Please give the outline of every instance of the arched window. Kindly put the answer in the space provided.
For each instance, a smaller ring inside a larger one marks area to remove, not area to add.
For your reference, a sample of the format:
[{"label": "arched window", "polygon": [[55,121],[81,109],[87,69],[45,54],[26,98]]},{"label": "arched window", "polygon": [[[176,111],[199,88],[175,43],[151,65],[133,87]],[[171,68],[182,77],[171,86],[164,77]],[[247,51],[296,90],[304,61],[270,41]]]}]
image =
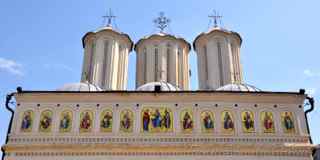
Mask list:
[{"label": "arched window", "polygon": [[203,63],[204,61],[204,66],[205,76],[206,82],[208,79],[208,58],[207,51],[207,47],[205,44],[203,47],[203,55],[204,53],[203,58],[204,56],[203,61],[204,59]]},{"label": "arched window", "polygon": [[155,54],[154,58],[155,56],[155,64],[154,69],[155,67],[154,72],[155,70],[154,75],[154,81],[158,81],[159,68],[158,67],[159,52],[158,45],[155,45],[154,52]]},{"label": "arched window", "polygon": [[106,76],[107,67],[108,59],[108,54],[109,54],[111,53],[108,53],[109,43],[109,41],[108,40],[104,40],[104,44],[103,42],[104,46],[103,59],[102,77],[103,77],[102,86],[105,86],[107,82],[106,83],[107,79],[105,78]]},{"label": "arched window", "polygon": [[166,70],[167,78],[166,76],[167,80],[167,81],[171,80],[169,79],[170,75],[170,64],[171,66],[170,61],[170,56],[172,53],[171,52],[171,48],[172,50],[171,44],[167,44],[167,48],[166,53],[167,54],[166,58],[167,56],[166,61]]},{"label": "arched window", "polygon": [[142,61],[143,65],[143,73],[144,81],[146,84],[147,80],[147,50],[145,46],[143,49],[143,63]]},{"label": "arched window", "polygon": [[93,81],[93,68],[94,62],[95,48],[96,46],[94,41],[92,41],[91,47],[91,51],[89,57],[90,57],[89,62],[89,69],[88,73],[89,71],[88,75],[85,76],[87,76],[87,80],[91,82]]}]

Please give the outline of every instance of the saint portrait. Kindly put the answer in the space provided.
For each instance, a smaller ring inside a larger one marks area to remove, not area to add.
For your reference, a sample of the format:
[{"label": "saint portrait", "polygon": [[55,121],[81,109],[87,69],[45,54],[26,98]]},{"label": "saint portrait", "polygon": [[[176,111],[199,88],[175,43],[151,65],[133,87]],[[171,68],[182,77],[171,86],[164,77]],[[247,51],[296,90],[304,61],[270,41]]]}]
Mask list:
[{"label": "saint portrait", "polygon": [[222,127],[222,132],[225,133],[233,133],[234,131],[234,122],[232,113],[229,111],[223,111],[221,115]]},{"label": "saint portrait", "polygon": [[79,125],[80,131],[81,133],[90,132],[91,132],[93,125],[93,112],[88,110],[81,112],[80,117],[80,127]]},{"label": "saint portrait", "polygon": [[180,117],[180,124],[182,128],[182,131],[186,133],[191,132],[193,131],[194,123],[193,118],[192,109],[186,109],[182,111],[181,110]]},{"label": "saint portrait", "polygon": [[103,132],[112,132],[112,123],[113,115],[111,110],[108,109],[104,110],[102,113],[101,111],[100,120],[100,131]]},{"label": "saint portrait", "polygon": [[212,112],[210,111],[204,111],[202,112],[201,113],[201,124],[202,132],[205,133],[209,133],[213,132],[214,128],[214,116]]},{"label": "saint portrait", "polygon": [[265,112],[261,112],[260,118],[262,129],[263,127],[263,132],[266,133],[275,133],[275,128],[273,116],[272,112],[264,111]]},{"label": "saint portrait", "polygon": [[129,133],[133,131],[133,122],[134,118],[133,113],[131,110],[127,109],[126,110],[122,110],[120,114],[120,131],[121,131],[125,133]]},{"label": "saint portrait", "polygon": [[254,117],[253,112],[249,111],[244,111],[241,113],[242,123],[242,128],[245,134],[246,133],[251,133],[255,131],[254,124]]},{"label": "saint portrait", "polygon": [[145,132],[149,132],[150,130],[149,131],[150,119],[150,109],[148,108],[146,108],[142,110],[142,119],[143,131]]},{"label": "saint portrait", "polygon": [[156,133],[165,132],[169,132],[173,131],[173,121],[172,119],[173,115],[172,111],[168,108],[164,107],[160,107],[154,108],[148,107],[150,108],[144,108],[142,111],[142,121],[143,129],[141,129],[145,132],[151,132]]},{"label": "saint portrait", "polygon": [[282,112],[281,115],[282,128],[284,129],[284,133],[295,133],[295,127],[294,123],[293,114],[292,112]]},{"label": "saint portrait", "polygon": [[52,111],[48,110],[46,110],[42,112],[40,116],[39,131],[42,132],[50,132],[52,127],[52,113],[53,115]]},{"label": "saint portrait", "polygon": [[22,132],[31,132],[33,123],[34,116],[34,112],[30,110],[23,112],[22,117],[21,127],[20,128]]},{"label": "saint portrait", "polygon": [[68,110],[61,112],[60,116],[59,131],[63,133],[68,132],[70,132],[72,127],[72,111]]}]

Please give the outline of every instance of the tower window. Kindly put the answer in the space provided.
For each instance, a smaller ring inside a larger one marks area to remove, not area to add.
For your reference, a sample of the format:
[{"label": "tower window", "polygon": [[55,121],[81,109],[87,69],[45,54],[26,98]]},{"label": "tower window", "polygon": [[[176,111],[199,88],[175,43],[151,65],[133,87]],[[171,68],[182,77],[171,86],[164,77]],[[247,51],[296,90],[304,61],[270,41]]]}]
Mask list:
[{"label": "tower window", "polygon": [[90,57],[89,67],[88,76],[89,76],[87,80],[91,82],[93,81],[93,68],[94,60],[95,48],[95,44],[93,41],[92,43]]},{"label": "tower window", "polygon": [[208,73],[209,75],[208,70],[208,61],[207,50],[207,46],[205,46],[207,45],[203,46],[204,59],[203,63],[204,61],[204,65],[205,75],[206,80],[208,80]]},{"label": "tower window", "polygon": [[104,52],[103,61],[103,65],[102,72],[103,70],[102,77],[103,77],[102,86],[105,87],[107,78],[104,77],[106,77],[107,65],[108,57],[108,53],[109,41],[105,40],[104,43]]},{"label": "tower window", "polygon": [[166,66],[167,80],[168,82],[169,80],[170,74],[169,70],[170,72],[170,70],[169,66],[170,68],[169,64],[170,66],[170,61],[171,49],[171,45],[169,44],[167,44],[167,55],[166,62],[167,62]]},{"label": "tower window", "polygon": [[219,70],[220,82],[220,86],[223,86],[224,82],[223,78],[224,80],[223,74],[224,76],[223,72],[222,59],[221,46],[220,42],[217,42],[218,59]]},{"label": "tower window", "polygon": [[159,73],[158,65],[158,61],[159,57],[158,59],[159,53],[158,54],[159,50],[158,52],[158,46],[155,46],[155,51],[154,49],[155,57],[155,64],[154,68],[155,66],[154,72],[155,70],[154,75],[154,80],[157,81],[158,81],[158,71]]}]

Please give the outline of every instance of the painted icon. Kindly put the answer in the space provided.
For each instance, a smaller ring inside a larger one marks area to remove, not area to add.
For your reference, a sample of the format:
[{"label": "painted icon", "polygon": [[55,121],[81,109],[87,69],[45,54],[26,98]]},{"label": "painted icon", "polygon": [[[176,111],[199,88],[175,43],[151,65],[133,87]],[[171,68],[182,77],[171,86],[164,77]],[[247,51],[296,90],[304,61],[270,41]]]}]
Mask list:
[{"label": "painted icon", "polygon": [[29,110],[27,111],[25,111],[22,116],[21,128],[20,128],[22,132],[31,132],[33,123],[34,115],[33,111]]},{"label": "painted icon", "polygon": [[86,110],[88,111],[83,111],[80,115],[80,132],[83,133],[87,132],[91,132],[93,124],[93,112],[91,111]]},{"label": "painted icon", "polygon": [[60,120],[59,131],[64,133],[66,132],[70,132],[72,127],[72,111],[68,110],[64,111],[63,111],[60,116]]},{"label": "painted icon", "polygon": [[52,111],[48,110],[46,110],[42,112],[40,118],[39,128],[40,132],[50,132],[52,127],[52,113],[53,115]]},{"label": "painted icon", "polygon": [[143,115],[142,122],[143,120],[143,131],[148,132],[149,131],[150,119],[150,113],[149,109],[146,109],[142,111]]},{"label": "painted icon", "polygon": [[180,117],[181,121],[182,131],[186,133],[191,132],[192,132],[194,125],[193,118],[192,109],[186,109],[182,111],[181,114],[181,119]]},{"label": "painted icon", "polygon": [[225,133],[233,133],[234,131],[234,122],[232,113],[229,111],[223,111],[221,115],[222,123],[223,129],[222,127],[222,132]]},{"label": "painted icon", "polygon": [[133,122],[134,118],[133,113],[131,110],[126,109],[126,110],[121,111],[120,116],[120,131],[124,132],[125,133],[129,133],[133,131]]},{"label": "painted icon", "polygon": [[172,132],[173,130],[173,121],[172,119],[173,115],[172,111],[168,108],[164,107],[159,107],[155,108],[149,107],[148,108],[144,108],[142,111],[142,122],[143,128],[141,129],[145,132],[150,132],[154,133],[161,132]]},{"label": "painted icon", "polygon": [[210,111],[204,111],[201,113],[202,127],[202,132],[204,133],[208,133],[213,132],[214,128],[214,116],[212,112]]},{"label": "painted icon", "polygon": [[112,117],[113,119],[112,111],[108,109],[106,110],[105,110],[101,113],[100,118],[100,131],[103,132],[112,132]]},{"label": "painted icon", "polygon": [[266,133],[275,133],[275,128],[274,123],[273,116],[272,112],[271,112],[263,111],[265,112],[261,112],[261,121],[263,128],[263,132]]},{"label": "painted icon", "polygon": [[241,113],[242,121],[242,128],[245,133],[251,133],[255,131],[254,126],[254,117],[253,112],[249,111],[245,111]]},{"label": "painted icon", "polygon": [[294,123],[293,114],[292,112],[282,112],[281,115],[282,122],[282,126],[284,130],[284,133],[295,133],[295,127]]}]

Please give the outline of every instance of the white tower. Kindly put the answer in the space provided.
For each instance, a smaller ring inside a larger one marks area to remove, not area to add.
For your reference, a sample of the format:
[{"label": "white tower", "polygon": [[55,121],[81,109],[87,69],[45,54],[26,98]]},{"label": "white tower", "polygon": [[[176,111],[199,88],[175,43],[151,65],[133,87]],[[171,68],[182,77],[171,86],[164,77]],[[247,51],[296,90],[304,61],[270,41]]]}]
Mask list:
[{"label": "white tower", "polygon": [[189,53],[191,46],[187,41],[182,38],[169,34],[165,33],[164,30],[167,26],[170,20],[165,17],[163,13],[160,13],[160,17],[154,20],[160,30],[159,33],[150,35],[143,38],[138,41],[135,46],[135,50],[137,54],[136,70],[136,88],[144,84],[151,82],[167,82],[183,90],[189,90],[189,63],[188,59]]},{"label": "white tower", "polygon": [[84,57],[82,74],[81,78],[81,82],[88,82],[97,86],[105,90],[125,90],[127,86],[128,64],[128,53],[132,50],[133,46],[133,42],[128,35],[121,32],[117,31],[111,26],[112,19],[116,17],[112,15],[110,10],[110,14],[103,17],[108,19],[107,25],[93,32],[89,32],[83,37]]},{"label": "white tower", "polygon": [[242,40],[240,35],[235,32],[229,31],[217,26],[217,19],[222,17],[216,14],[208,17],[214,18],[214,27],[208,31],[197,36],[193,43],[193,47],[197,53],[198,67],[199,89],[203,90],[212,89],[216,89],[227,84],[234,83],[242,83],[242,71],[240,61],[240,48]]}]

